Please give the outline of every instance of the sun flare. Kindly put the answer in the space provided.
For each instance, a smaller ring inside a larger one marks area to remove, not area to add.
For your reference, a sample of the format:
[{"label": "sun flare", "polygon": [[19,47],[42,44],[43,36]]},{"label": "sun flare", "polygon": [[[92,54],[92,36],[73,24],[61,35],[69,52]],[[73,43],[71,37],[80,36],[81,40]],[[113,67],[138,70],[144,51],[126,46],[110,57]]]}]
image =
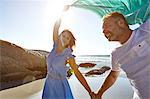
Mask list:
[{"label": "sun flare", "polygon": [[63,1],[64,0],[50,0],[49,2],[48,0],[47,7],[47,11],[45,12],[48,12],[50,16],[55,18],[59,17],[62,13],[63,9],[65,5]]},{"label": "sun flare", "polygon": [[65,0],[51,0],[47,1],[47,2],[45,10],[45,14],[46,12],[49,18],[49,21],[50,19],[53,24],[57,19],[61,17],[61,18],[63,22],[62,21],[63,24],[61,25],[65,25],[68,24],[68,25],[74,22],[73,21],[73,20],[70,19],[73,17],[73,11],[69,11],[72,9],[70,7],[67,11],[63,12],[64,6],[69,4],[70,3],[66,3]]}]

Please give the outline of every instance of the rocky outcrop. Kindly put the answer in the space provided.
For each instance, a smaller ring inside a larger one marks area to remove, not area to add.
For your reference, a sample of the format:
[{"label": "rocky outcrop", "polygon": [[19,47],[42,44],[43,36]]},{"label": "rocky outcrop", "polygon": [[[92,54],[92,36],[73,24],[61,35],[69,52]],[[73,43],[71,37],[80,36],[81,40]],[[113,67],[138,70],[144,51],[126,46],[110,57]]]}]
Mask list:
[{"label": "rocky outcrop", "polygon": [[[14,87],[25,84],[26,83],[36,80],[40,79],[45,78],[47,73],[46,58],[49,52],[41,50],[30,50],[22,48],[12,43],[6,41],[0,40],[0,90],[1,90]],[[72,71],[70,68],[67,72],[67,77],[69,77],[72,75]]]},{"label": "rocky outcrop", "polygon": [[91,63],[82,63],[78,65],[80,66],[78,67],[93,67],[97,64]]},{"label": "rocky outcrop", "polygon": [[[46,57],[46,53],[49,53],[45,51],[35,50],[30,50],[24,49],[12,43],[10,43],[6,41],[0,40],[0,86],[1,84],[0,90],[13,87],[39,79],[44,78],[46,76],[46,72],[47,72],[45,59]],[[45,54],[42,54],[43,53]]]},{"label": "rocky outcrop", "polygon": [[104,66],[99,69],[94,69],[86,73],[85,76],[96,75],[100,75],[111,69],[111,68],[107,66]]}]

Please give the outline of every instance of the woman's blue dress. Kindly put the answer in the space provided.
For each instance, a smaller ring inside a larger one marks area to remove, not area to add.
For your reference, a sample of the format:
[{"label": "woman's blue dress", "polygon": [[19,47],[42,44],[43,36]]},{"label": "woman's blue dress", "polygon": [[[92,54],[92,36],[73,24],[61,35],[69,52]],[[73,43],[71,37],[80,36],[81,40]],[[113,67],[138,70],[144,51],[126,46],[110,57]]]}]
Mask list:
[{"label": "woman's blue dress", "polygon": [[47,58],[47,69],[48,73],[47,74],[45,83],[42,96],[42,99],[74,99],[68,82],[67,79],[67,68],[65,64],[67,59],[75,57],[71,54],[72,52],[72,50],[68,48],[64,49],[62,53],[58,54],[57,52],[56,54],[56,49],[57,45],[55,42],[52,50],[49,54]]}]

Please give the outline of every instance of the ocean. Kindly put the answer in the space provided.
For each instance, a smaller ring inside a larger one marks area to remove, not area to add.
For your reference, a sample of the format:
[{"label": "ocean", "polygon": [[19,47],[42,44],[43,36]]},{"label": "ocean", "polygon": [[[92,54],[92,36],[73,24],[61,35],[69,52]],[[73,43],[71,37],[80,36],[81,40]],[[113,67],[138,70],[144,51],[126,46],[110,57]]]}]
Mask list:
[{"label": "ocean", "polygon": [[110,55],[80,55],[75,58],[78,64],[81,63],[88,62],[98,64],[95,66],[99,67],[105,65],[106,66],[110,66]]},{"label": "ocean", "polygon": [[[98,69],[104,66],[107,66],[111,68],[112,67],[111,64],[111,59],[110,55],[80,55],[75,57],[76,61],[76,62],[79,66],[80,63],[92,63],[97,64],[95,66],[91,68],[87,68],[81,67],[79,69],[83,74],[89,71],[94,69]],[[122,69],[119,76],[122,77],[126,78],[126,75],[124,71]],[[98,76],[93,76],[96,77]]]}]

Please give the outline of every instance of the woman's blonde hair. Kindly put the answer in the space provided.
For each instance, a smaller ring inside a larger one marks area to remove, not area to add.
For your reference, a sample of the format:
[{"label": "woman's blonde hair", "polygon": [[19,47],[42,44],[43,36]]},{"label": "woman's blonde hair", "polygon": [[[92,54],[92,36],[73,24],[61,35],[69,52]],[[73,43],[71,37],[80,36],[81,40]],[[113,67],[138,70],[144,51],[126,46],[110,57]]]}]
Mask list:
[{"label": "woman's blonde hair", "polygon": [[66,29],[62,31],[62,33],[65,32],[69,33],[69,34],[71,38],[69,43],[66,47],[70,46],[71,50],[75,45],[75,42],[76,40],[71,31],[67,29]]}]

